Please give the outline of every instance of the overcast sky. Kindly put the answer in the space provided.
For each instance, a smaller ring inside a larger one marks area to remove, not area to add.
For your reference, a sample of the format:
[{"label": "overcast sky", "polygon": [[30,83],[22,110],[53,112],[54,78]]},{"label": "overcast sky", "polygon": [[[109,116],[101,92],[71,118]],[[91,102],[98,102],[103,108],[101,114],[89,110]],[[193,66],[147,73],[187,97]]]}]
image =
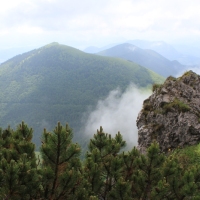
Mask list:
[{"label": "overcast sky", "polygon": [[136,39],[155,40],[162,40],[170,43],[183,41],[187,43],[200,41],[200,0],[7,0],[1,1],[0,14],[0,48],[5,48],[31,46],[39,47],[52,42],[57,42],[78,48],[83,49],[88,46],[96,46],[101,47],[108,44]]}]

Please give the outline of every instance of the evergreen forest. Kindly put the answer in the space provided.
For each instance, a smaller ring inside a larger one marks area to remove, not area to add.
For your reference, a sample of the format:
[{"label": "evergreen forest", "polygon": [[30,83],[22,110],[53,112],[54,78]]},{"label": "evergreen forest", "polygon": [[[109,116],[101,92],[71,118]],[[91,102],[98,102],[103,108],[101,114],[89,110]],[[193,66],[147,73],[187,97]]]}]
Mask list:
[{"label": "evergreen forest", "polygon": [[170,150],[166,153],[161,152],[157,143],[153,142],[144,155],[142,154],[134,147],[129,151],[124,150],[126,144],[120,131],[114,136],[104,132],[102,126],[93,136],[88,143],[88,148],[83,158],[80,157],[81,153],[81,148],[79,144],[72,142],[73,134],[72,129],[67,125],[63,127],[59,121],[53,132],[49,132],[45,128],[41,138],[40,152],[35,152],[35,146],[32,142],[33,130],[26,123],[22,122],[14,130],[9,127],[0,130],[0,155],[1,159],[0,166],[0,199],[5,200],[31,200],[35,199],[44,200],[64,200],[68,199],[73,200],[159,200],[179,200],[200,199],[200,145],[186,147],[183,149]]}]

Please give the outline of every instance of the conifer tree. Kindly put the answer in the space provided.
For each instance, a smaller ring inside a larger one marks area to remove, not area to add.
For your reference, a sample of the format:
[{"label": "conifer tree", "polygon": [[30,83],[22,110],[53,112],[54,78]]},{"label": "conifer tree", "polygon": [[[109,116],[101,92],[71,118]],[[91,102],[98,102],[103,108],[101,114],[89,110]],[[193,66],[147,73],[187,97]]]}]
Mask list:
[{"label": "conifer tree", "polygon": [[135,191],[137,191],[137,195],[139,199],[144,200],[153,199],[152,196],[152,192],[155,186],[160,179],[161,175],[160,167],[161,168],[162,167],[165,157],[163,153],[161,153],[158,144],[155,142],[151,144],[151,145],[147,150],[147,151],[146,155],[141,155],[136,161],[136,163],[139,169],[134,175],[134,179],[133,179],[136,183],[135,187]]},{"label": "conifer tree", "polygon": [[162,174],[157,186],[154,191],[154,199],[175,199],[179,200],[186,199],[200,199],[200,194],[199,190],[200,182],[200,167],[197,165],[190,166],[190,164],[186,165],[183,166],[179,159],[176,159],[178,158],[171,155],[166,159],[166,160],[163,167],[160,169]]},{"label": "conifer tree", "polygon": [[118,180],[121,176],[122,164],[122,159],[118,156],[120,151],[126,144],[122,137],[121,133],[116,134],[113,139],[109,134],[103,132],[103,128],[101,127],[90,141],[89,146],[89,152],[87,152],[85,165],[84,166],[85,173],[85,177],[88,181],[89,185],[89,191],[91,191],[91,195],[96,195],[100,199],[109,199],[110,192],[111,192]]},{"label": "conifer tree", "polygon": [[[160,153],[159,146],[155,143],[153,143],[147,150],[146,154],[141,154],[135,147],[130,151],[122,154],[123,160],[123,172],[120,185],[118,186],[119,190],[115,192],[116,199],[124,199],[125,195],[127,199],[131,199],[144,200],[154,199],[153,197],[152,199],[152,194],[157,183],[160,179],[161,175],[160,167],[161,168],[164,161],[165,156],[164,155]],[[124,192],[122,190],[123,187],[126,192]],[[120,196],[119,191],[121,191],[121,197]]]},{"label": "conifer tree", "polygon": [[67,124],[64,129],[59,122],[53,132],[44,131],[42,138],[41,154],[42,158],[39,164],[35,155],[35,145],[31,142],[32,138],[33,130],[23,122],[13,131],[9,126],[6,130],[0,129],[0,199],[5,200],[27,200],[40,199],[61,200],[65,199],[80,200],[149,200],[200,200],[200,178],[199,153],[186,150],[189,154],[182,151],[176,151],[165,154],[160,151],[158,144],[154,142],[147,150],[145,154],[141,154],[135,147],[130,151],[126,152],[121,152],[121,150],[126,144],[119,132],[115,137],[103,132],[102,126],[90,141],[85,161],[82,164],[79,158],[80,152],[80,148],[78,144],[72,143],[73,133]]},{"label": "conifer tree", "polygon": [[81,194],[83,200],[86,196],[86,192],[82,186],[82,179],[80,171],[81,165],[79,157],[80,153],[80,148],[78,144],[72,144],[72,137],[73,135],[71,130],[67,124],[64,129],[58,121],[58,124],[52,133],[48,132],[45,129],[42,137],[42,141],[41,152],[43,161],[41,166],[42,168],[42,174],[43,178],[42,182],[43,188],[43,198],[46,199],[58,200],[59,199],[78,199]]},{"label": "conifer tree", "polygon": [[135,190],[135,183],[133,180],[133,176],[134,174],[138,169],[136,165],[136,160],[140,155],[139,151],[134,147],[131,151],[125,152],[124,152],[120,155],[122,158],[123,162],[121,178],[117,181],[117,183],[113,189],[111,193],[110,198],[114,200],[114,199],[119,200],[131,200],[135,198],[132,198],[138,195],[134,195],[135,191],[137,193]]},{"label": "conifer tree", "polygon": [[0,188],[0,195],[1,199],[16,199],[14,200],[21,199],[33,199],[37,197],[37,192],[39,191],[39,187],[40,183],[39,178],[37,175],[35,151],[35,145],[31,142],[32,136],[32,129],[27,126],[23,121],[17,128],[16,131],[12,130],[9,126],[6,130],[0,130],[0,139],[1,151],[0,155],[1,159],[0,166],[0,173],[2,178]]}]

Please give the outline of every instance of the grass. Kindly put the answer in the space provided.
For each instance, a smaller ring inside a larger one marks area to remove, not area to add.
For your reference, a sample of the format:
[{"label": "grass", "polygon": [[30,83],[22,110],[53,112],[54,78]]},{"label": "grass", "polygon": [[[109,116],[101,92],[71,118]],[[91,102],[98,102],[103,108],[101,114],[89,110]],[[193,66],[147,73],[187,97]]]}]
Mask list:
[{"label": "grass", "polygon": [[187,166],[191,166],[198,165],[200,164],[200,144],[196,144],[198,145],[187,146],[182,148],[178,147],[178,148],[172,151],[172,153],[170,153],[171,156],[179,160],[179,164],[180,162],[183,167]]},{"label": "grass", "polygon": [[166,79],[169,80],[176,81],[178,79],[172,76],[170,76]]},{"label": "grass", "polygon": [[153,92],[156,91],[156,90],[161,88],[163,84],[160,84],[156,83],[152,85],[152,90]]},{"label": "grass", "polygon": [[163,109],[165,114],[170,111],[174,111],[172,110],[176,109],[180,112],[186,112],[190,110],[190,107],[185,103],[176,98],[175,98],[173,102],[167,103],[163,105]]}]

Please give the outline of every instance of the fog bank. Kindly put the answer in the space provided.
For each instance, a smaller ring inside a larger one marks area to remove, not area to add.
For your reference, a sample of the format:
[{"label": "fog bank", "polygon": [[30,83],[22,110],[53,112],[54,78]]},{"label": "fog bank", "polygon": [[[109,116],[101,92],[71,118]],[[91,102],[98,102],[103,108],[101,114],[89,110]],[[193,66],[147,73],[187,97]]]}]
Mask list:
[{"label": "fog bank", "polygon": [[143,101],[151,94],[151,91],[142,92],[137,88],[133,85],[130,85],[123,94],[120,89],[113,90],[109,94],[105,99],[99,100],[94,110],[89,113],[86,120],[85,125],[84,133],[88,136],[92,137],[96,130],[102,125],[104,132],[114,135],[119,131],[123,136],[127,143],[127,144],[132,146],[137,145],[137,138],[138,140],[136,121],[138,114],[142,108]]}]

